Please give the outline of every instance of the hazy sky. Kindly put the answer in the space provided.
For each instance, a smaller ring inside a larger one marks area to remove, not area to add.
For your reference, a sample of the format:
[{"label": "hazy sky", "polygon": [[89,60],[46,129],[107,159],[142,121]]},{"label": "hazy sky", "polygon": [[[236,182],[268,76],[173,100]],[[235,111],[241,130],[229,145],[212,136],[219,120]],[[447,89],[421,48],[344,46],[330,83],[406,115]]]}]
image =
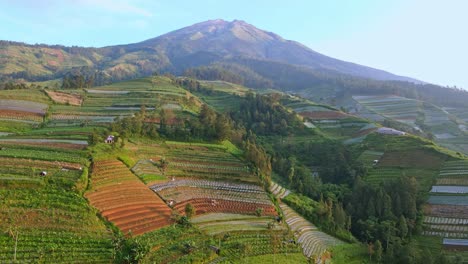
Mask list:
[{"label": "hazy sky", "polygon": [[422,80],[439,84],[468,88],[468,1],[464,0],[293,0],[286,1],[262,0],[111,0],[0,0],[0,39],[20,41],[33,44],[38,43],[89,46],[102,46],[137,42],[163,34],[176,29],[206,20],[221,18],[226,20],[241,19],[260,28],[277,33],[287,39],[296,40],[325,55],[389,71],[396,74],[409,76]]}]

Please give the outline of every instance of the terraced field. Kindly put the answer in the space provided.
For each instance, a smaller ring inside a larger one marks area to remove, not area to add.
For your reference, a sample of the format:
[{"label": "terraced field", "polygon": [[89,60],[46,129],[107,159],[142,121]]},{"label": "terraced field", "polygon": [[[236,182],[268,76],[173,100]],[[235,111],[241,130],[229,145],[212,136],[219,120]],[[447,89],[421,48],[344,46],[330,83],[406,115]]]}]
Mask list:
[{"label": "terraced field", "polygon": [[424,234],[430,236],[436,236],[445,238],[468,239],[468,161],[464,160],[457,161],[447,161],[441,169],[437,178],[437,185],[432,186],[431,195],[428,200],[428,204],[425,208],[426,216],[424,220],[425,226]]},{"label": "terraced field", "polygon": [[290,192],[289,190],[276,183],[272,182],[272,185],[270,186],[270,190],[273,195],[278,198],[282,199],[287,196]]},{"label": "terraced field", "polygon": [[[149,187],[166,201],[172,203],[174,209],[184,214],[185,205],[189,203],[195,207],[197,214],[211,213],[215,212],[249,214],[253,214],[260,209],[264,215],[275,215],[276,211],[267,194],[259,184],[259,180],[242,161],[227,152],[223,145],[199,145],[181,144],[169,141],[165,146],[157,148],[162,150],[169,165],[165,174],[169,180],[163,180]],[[159,161],[160,157],[156,157],[151,159]]]},{"label": "terraced field", "polygon": [[[148,78],[118,83],[107,86],[98,87],[91,89],[86,89],[84,95],[56,94],[49,94],[53,100],[69,101],[74,102],[67,105],[53,105],[50,110],[50,119],[47,126],[55,127],[89,125],[104,125],[112,122],[117,118],[121,118],[132,115],[139,111],[142,106],[146,106],[148,111],[152,111],[157,107],[168,109],[175,112],[177,116],[186,117],[197,111],[199,105],[198,100],[185,90],[172,84],[170,79],[163,77],[159,77],[152,80]],[[77,93],[83,93],[83,91],[74,91]],[[81,104],[81,107],[76,107],[77,104]]]},{"label": "terraced field", "polygon": [[156,195],[143,184],[136,176],[132,174],[124,164],[119,161],[109,160],[94,162],[91,179],[91,190],[85,195],[92,205],[98,209],[105,218],[113,223],[122,230],[123,234],[128,234],[139,235],[171,224],[171,209]]},{"label": "terraced field", "polygon": [[341,138],[348,144],[360,143],[367,135],[377,128],[364,120],[325,105],[315,104],[309,101],[297,98],[291,98],[285,105],[291,108],[306,120],[310,122],[313,127],[318,127],[325,133],[331,136]]},{"label": "terraced field", "polygon": [[295,235],[303,250],[304,255],[318,260],[325,254],[326,255],[327,250],[332,247],[343,243],[343,242],[331,236],[320,231],[312,224],[286,205],[284,204],[279,204],[283,212],[286,222],[291,230]]},{"label": "terraced field", "polygon": [[[272,230],[271,226],[269,229],[269,224],[275,221],[273,217],[269,216],[256,216],[240,214],[220,213],[207,213],[209,214],[198,215],[191,219],[191,222],[197,226],[201,230],[206,233],[210,235],[215,235],[221,233],[237,231],[265,231]],[[276,230],[282,230],[284,226],[277,225],[273,227]]]},{"label": "terraced field", "polygon": [[[108,263],[112,261],[113,247],[112,242],[113,234],[105,226],[84,198],[78,194],[86,188],[87,171],[84,164],[31,159],[37,156],[23,155],[27,158],[4,157],[0,158],[0,263]],[[73,162],[83,160],[78,153]],[[69,155],[56,150],[56,156]],[[47,171],[47,175],[41,175],[42,171]]]},{"label": "terraced field", "polygon": [[467,111],[454,108],[445,108],[443,109],[431,104],[416,100],[398,96],[390,95],[386,96],[352,96],[357,104],[355,113],[364,118],[379,122],[389,119],[394,120],[406,125],[407,130],[419,131],[423,128],[425,132],[433,135],[435,141],[443,146],[456,151],[467,154],[468,152],[468,146],[466,132],[466,127],[463,112]]}]

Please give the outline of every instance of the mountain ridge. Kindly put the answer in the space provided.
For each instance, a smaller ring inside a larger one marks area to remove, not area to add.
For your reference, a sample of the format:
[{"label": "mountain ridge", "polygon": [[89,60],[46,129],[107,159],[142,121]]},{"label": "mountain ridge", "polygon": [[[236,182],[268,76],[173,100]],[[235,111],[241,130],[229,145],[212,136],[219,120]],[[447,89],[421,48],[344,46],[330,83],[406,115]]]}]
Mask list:
[{"label": "mountain ridge", "polygon": [[[70,68],[84,66],[106,71],[111,75],[120,75],[116,79],[147,75],[154,71],[166,71],[179,74],[188,68],[210,64],[214,62],[236,57],[243,57],[281,62],[293,65],[305,66],[314,69],[324,69],[359,77],[381,80],[394,80],[421,83],[420,81],[407,77],[399,76],[388,72],[357,64],[336,59],[323,55],[296,41],[288,40],[274,33],[260,29],[242,20],[227,21],[219,19],[202,22],[173,31],[167,33],[160,36],[135,43],[100,47],[102,48],[38,44],[34,45],[6,41],[2,41],[0,50],[1,58],[0,74],[16,77],[24,75],[28,79],[49,75],[54,77],[61,76]],[[17,52],[29,56],[16,57]]]}]

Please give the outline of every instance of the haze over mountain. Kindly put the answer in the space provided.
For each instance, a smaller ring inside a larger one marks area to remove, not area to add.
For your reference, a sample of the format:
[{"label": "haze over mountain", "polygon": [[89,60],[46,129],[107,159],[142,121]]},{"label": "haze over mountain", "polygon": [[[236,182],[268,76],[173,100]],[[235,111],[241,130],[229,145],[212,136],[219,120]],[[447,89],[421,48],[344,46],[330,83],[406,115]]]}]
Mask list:
[{"label": "haze over mountain", "polygon": [[392,74],[384,71],[339,60],[320,54],[297,42],[284,39],[276,34],[259,29],[243,21],[210,20],[177,30],[158,37],[134,44],[111,46],[100,48],[90,48],[38,45],[30,45],[5,41],[1,42],[0,74],[34,80],[42,80],[60,77],[73,67],[86,66],[103,71],[118,79],[122,79],[147,75],[155,71],[181,73],[188,68],[220,62],[231,62],[240,59],[268,61],[293,65],[318,70],[323,70],[378,80],[396,80],[418,82],[413,79]]}]

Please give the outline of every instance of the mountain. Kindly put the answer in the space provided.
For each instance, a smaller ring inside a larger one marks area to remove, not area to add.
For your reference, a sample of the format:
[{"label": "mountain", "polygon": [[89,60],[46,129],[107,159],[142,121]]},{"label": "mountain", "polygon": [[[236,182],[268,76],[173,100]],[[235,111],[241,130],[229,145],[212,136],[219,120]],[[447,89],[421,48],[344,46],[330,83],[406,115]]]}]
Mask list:
[{"label": "mountain", "polygon": [[116,79],[122,79],[147,75],[155,71],[166,71],[178,74],[183,72],[188,68],[241,58],[271,62],[276,62],[318,70],[325,70],[343,74],[379,80],[393,80],[419,82],[413,79],[392,74],[387,72],[325,56],[297,42],[284,39],[276,34],[259,29],[243,21],[235,20],[231,22],[220,20],[211,20],[177,30],[158,37],[137,43],[99,48],[67,47],[56,45],[29,45],[22,43],[0,41],[0,75],[33,80],[44,80],[63,76],[70,68],[86,66],[104,71]]}]

